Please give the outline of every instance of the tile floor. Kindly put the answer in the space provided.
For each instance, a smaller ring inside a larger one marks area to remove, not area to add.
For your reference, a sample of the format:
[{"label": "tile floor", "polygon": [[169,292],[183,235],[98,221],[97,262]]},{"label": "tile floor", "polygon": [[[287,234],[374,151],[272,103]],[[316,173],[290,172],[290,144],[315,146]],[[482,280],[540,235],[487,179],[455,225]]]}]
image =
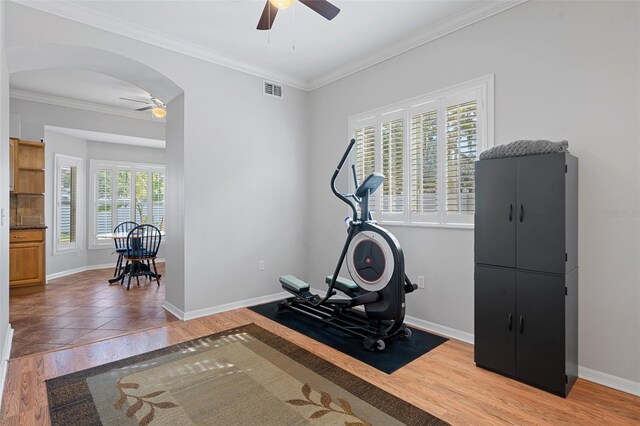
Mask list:
[{"label": "tile floor", "polygon": [[163,325],[178,319],[161,307],[165,297],[164,264],[159,262],[158,269],[162,276],[159,288],[155,281],[141,279],[139,287],[133,279],[129,291],[119,284],[109,285],[107,280],[112,277],[113,269],[106,269],[84,272],[53,280],[48,283],[45,292],[32,295],[16,296],[10,298],[10,323],[14,330],[11,358],[87,343]]}]

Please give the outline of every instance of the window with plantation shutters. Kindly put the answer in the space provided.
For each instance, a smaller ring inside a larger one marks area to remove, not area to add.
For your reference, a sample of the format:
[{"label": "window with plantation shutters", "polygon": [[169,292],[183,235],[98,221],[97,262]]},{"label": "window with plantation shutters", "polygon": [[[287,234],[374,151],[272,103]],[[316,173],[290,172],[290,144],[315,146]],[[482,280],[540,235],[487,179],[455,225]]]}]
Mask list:
[{"label": "window with plantation shutters", "polygon": [[54,237],[53,254],[61,254],[70,251],[76,251],[80,248],[81,216],[82,205],[80,200],[82,193],[81,189],[82,185],[82,169],[83,159],[59,154],[55,154],[55,189],[54,193],[55,199]]},{"label": "window with plantation shutters", "polygon": [[[376,139],[375,135],[376,133],[374,125],[359,127],[355,132],[356,145],[355,154],[355,164],[359,184],[362,183],[367,176],[375,171],[375,155],[376,147],[375,143]],[[374,214],[376,210],[376,202],[375,200],[376,194],[373,194],[369,200],[369,209],[372,214]]]},{"label": "window with plantation shutters", "polygon": [[448,106],[446,110],[446,192],[447,212],[460,213],[473,213],[475,209],[475,189],[474,172],[477,148],[477,101],[473,100],[460,104]]},{"label": "window with plantation shutters", "polygon": [[117,203],[116,207],[117,211],[116,215],[117,219],[117,223],[120,223],[131,220],[132,213],[131,194],[131,170],[117,170]]},{"label": "window with plantation shutters", "polygon": [[97,218],[96,223],[97,224],[96,231],[97,234],[108,233],[112,231],[114,227],[112,214],[113,208],[113,195],[114,181],[113,176],[114,174],[112,169],[101,169],[97,171],[96,180],[96,195],[97,199],[96,202],[97,206],[96,211]]},{"label": "window with plantation shutters", "polygon": [[357,141],[354,160],[360,181],[376,170],[385,175],[385,180],[372,201],[371,210],[380,213],[373,218],[386,223],[406,223],[463,227],[473,224],[475,209],[475,163],[481,151],[489,147],[492,136],[492,121],[493,75],[475,80],[352,117],[349,121],[350,132]]},{"label": "window with plantation shutters", "polygon": [[404,119],[396,119],[391,121],[383,122],[381,126],[381,158],[382,164],[381,171],[384,175],[385,179],[380,189],[381,193],[381,214],[403,213],[404,209]]},{"label": "window with plantation shutters", "polygon": [[109,245],[109,240],[98,240],[95,236],[99,234],[110,233],[120,223],[127,221],[134,221],[140,224],[149,223],[164,229],[165,195],[165,177],[164,166],[128,163],[114,163],[95,160],[91,160],[91,174],[93,181],[91,195],[94,201],[94,213],[90,227],[93,231],[94,236],[89,246],[94,247]]},{"label": "window with plantation shutters", "polygon": [[410,136],[411,156],[411,208],[412,218],[417,218],[421,215],[430,214],[433,221],[438,209],[438,115],[437,108],[411,117],[411,132]]},{"label": "window with plantation shutters", "polygon": [[164,205],[165,201],[164,190],[164,173],[154,172],[152,175],[152,215],[153,225],[154,225],[164,231],[164,221],[165,209]]}]

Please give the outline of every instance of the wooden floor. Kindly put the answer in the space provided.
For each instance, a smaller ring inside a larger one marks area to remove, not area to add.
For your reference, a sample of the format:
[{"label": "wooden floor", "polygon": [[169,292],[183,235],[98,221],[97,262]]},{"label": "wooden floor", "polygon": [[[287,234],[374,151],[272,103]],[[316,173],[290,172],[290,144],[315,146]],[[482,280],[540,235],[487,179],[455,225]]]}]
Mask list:
[{"label": "wooden floor", "polygon": [[159,328],[59,351],[20,358],[10,361],[1,415],[2,424],[15,425],[49,424],[46,390],[44,380],[84,369],[252,322],[266,328],[399,397],[453,424],[570,424],[589,425],[640,424],[640,398],[579,379],[567,400],[475,367],[473,363],[473,346],[452,339],[391,375],[386,374],[269,320],[247,309],[240,309],[232,311],[184,322],[178,321]]},{"label": "wooden floor", "polygon": [[[140,287],[133,279],[130,291],[118,284],[109,285],[107,280],[113,277],[113,269],[102,269],[75,274],[50,281],[46,286],[46,292],[28,295],[10,297],[10,322],[14,330],[11,358],[68,347],[91,342],[153,327],[164,325],[177,319],[162,308],[161,304],[165,298],[165,284],[162,279],[159,287],[155,281],[140,280]],[[158,263],[159,273],[164,274],[164,263]]]}]

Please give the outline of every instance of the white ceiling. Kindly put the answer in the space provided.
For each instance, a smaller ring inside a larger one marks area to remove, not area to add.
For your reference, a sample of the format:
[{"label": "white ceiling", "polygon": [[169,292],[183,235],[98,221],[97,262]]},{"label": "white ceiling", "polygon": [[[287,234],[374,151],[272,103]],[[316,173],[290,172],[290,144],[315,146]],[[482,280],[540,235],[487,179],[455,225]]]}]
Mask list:
[{"label": "white ceiling", "polygon": [[164,149],[166,146],[165,140],[160,140],[123,135],[108,133],[52,126],[45,126],[45,130],[90,141],[113,143],[118,144],[133,145],[145,147]]},{"label": "white ceiling", "polygon": [[512,7],[527,0],[335,0],[331,1],[342,10],[331,22],[326,20],[301,3],[295,2],[291,8],[279,11],[271,31],[257,31],[256,26],[266,0],[225,1],[221,0],[199,1],[178,0],[150,1],[85,0],[81,1],[42,1],[14,0],[32,7],[171,49],[307,90],[311,90],[384,60],[424,43]]},{"label": "white ceiling", "polygon": [[141,103],[123,100],[118,98],[125,97],[142,101],[150,101],[150,95],[145,91],[129,83],[104,74],[80,69],[46,69],[11,73],[10,78],[10,85],[13,92],[20,91],[28,91],[56,97],[73,99],[120,108],[127,109],[132,111],[145,105]]}]

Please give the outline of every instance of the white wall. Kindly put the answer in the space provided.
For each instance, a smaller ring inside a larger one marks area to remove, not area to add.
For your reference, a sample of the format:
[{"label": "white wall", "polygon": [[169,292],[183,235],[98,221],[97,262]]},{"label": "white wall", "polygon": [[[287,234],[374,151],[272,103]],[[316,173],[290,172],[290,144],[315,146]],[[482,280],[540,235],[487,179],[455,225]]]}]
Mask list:
[{"label": "white wall", "polygon": [[[579,360],[581,366],[640,382],[640,223],[637,212],[640,207],[639,144],[639,52],[638,2],[540,2],[527,3],[312,92],[310,110],[314,120],[309,128],[310,146],[310,217],[308,277],[318,283],[334,267],[344,235],[345,208],[329,191],[328,180],[348,140],[347,116],[493,73],[495,77],[495,144],[521,139],[569,139],[571,151],[580,159],[579,237],[580,241],[579,335]],[[408,314],[473,334],[473,231],[465,230],[389,227],[403,245],[409,276],[425,275],[427,289],[408,296]],[[620,217],[608,216],[608,209],[623,211]]]},{"label": "white wall", "polygon": [[12,98],[10,102],[11,113],[20,117],[21,131],[20,139],[38,141],[44,138],[44,125],[91,131],[162,140],[165,139],[164,123],[90,111],[37,102],[28,101]]},{"label": "white wall", "polygon": [[[41,12],[10,2],[7,7],[8,46],[56,43],[98,48],[134,59],[160,72],[184,90],[184,116],[182,146],[170,148],[181,152],[169,156],[167,166],[170,171],[183,170],[184,206],[184,275],[173,285],[184,285],[184,310],[191,311],[280,291],[277,277],[285,271],[304,276],[306,229],[306,167],[308,139],[307,112],[308,94],[288,87],[284,87],[284,98],[280,100],[266,97],[262,93],[262,79]],[[265,272],[257,271],[258,260],[265,260]],[[177,306],[182,302],[173,300],[168,291],[167,300]],[[172,222],[167,220],[167,235],[171,232]],[[170,269],[172,260],[168,256],[167,265]]]},{"label": "white wall", "polygon": [[[92,177],[90,173],[90,163],[91,159],[158,164],[166,164],[165,150],[145,147],[123,145],[85,140],[45,129],[46,154],[45,161],[45,223],[48,227],[46,231],[46,274],[50,275],[85,267],[99,265],[115,264],[115,257],[112,246],[100,249],[88,249],[88,243],[93,236],[93,230],[89,228],[90,224],[91,206],[91,187]],[[53,254],[54,244],[54,208],[55,186],[55,154],[62,154],[82,158],[84,170],[83,179],[83,204],[84,212],[79,235],[80,251],[72,253]],[[164,244],[159,251],[159,258],[164,258]]]},{"label": "white wall", "polygon": [[9,321],[9,243],[9,125],[9,79],[5,47],[5,3],[0,1],[0,208],[2,212],[2,218],[0,224],[0,407],[2,402],[2,393],[6,371],[5,352],[9,349],[5,345],[10,326]]},{"label": "white wall", "polygon": [[183,238],[185,225],[184,212],[184,96],[183,93],[167,104],[167,111],[171,119],[167,121],[166,130],[166,156],[174,160],[167,163],[166,176],[167,187],[166,194],[166,220],[170,231],[166,236],[166,255],[171,261],[165,271],[167,281],[174,284],[166,288],[165,298],[179,311],[185,311],[185,239]]},{"label": "white wall", "polygon": [[[29,101],[10,99],[11,114],[19,117],[21,125],[21,138],[27,140],[46,140],[45,172],[45,223],[48,227],[46,234],[46,274],[50,275],[88,266],[109,264],[114,263],[113,248],[87,250],[87,243],[92,231],[88,229],[91,211],[89,207],[91,178],[90,173],[90,159],[133,162],[137,161],[156,164],[166,164],[165,150],[84,140],[52,131],[45,126],[60,127],[156,139],[164,139],[164,123],[137,119]],[[78,157],[84,160],[85,211],[81,245],[82,249],[78,252],[53,255],[53,220],[55,185],[55,153]],[[162,248],[159,257],[165,256]]]}]

